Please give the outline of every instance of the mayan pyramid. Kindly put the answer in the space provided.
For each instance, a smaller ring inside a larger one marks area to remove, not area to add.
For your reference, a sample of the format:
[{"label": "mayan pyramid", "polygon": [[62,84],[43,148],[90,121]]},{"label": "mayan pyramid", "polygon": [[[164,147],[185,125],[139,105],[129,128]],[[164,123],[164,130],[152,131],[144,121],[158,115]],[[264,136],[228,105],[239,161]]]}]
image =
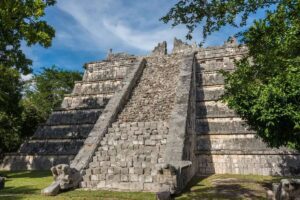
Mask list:
[{"label": "mayan pyramid", "polygon": [[82,178],[81,187],[86,188],[111,189],[137,191],[157,191],[164,186],[182,188],[197,174],[203,175],[216,173],[274,175],[300,174],[300,153],[282,149],[270,149],[262,142],[239,116],[219,100],[224,91],[224,79],[218,71],[222,69],[228,71],[234,70],[234,61],[243,57],[247,52],[247,47],[237,45],[233,39],[222,46],[214,47],[200,48],[195,45],[189,45],[179,40],[175,39],[173,51],[168,55],[166,42],[160,43],[149,56],[135,56],[122,53],[116,54],[110,53],[105,60],[86,64],[83,80],[76,83],[72,93],[64,98],[61,107],[53,112],[45,124],[41,124],[31,139],[23,144],[17,153],[7,154],[2,163],[0,168],[10,170],[31,169],[48,169],[52,166],[64,163],[82,172]]}]

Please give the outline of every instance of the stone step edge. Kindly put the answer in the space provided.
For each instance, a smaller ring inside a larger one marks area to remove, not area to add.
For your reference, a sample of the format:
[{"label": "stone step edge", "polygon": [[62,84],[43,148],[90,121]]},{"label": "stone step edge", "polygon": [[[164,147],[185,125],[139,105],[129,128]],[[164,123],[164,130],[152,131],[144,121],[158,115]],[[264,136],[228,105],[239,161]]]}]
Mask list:
[{"label": "stone step edge", "polygon": [[[23,153],[15,152],[13,153],[4,153],[4,154],[3,158],[7,157],[20,156],[75,156],[76,154],[67,153],[61,154],[55,154],[39,153]],[[1,166],[1,162],[0,164]],[[3,162],[3,159],[2,160]]]},{"label": "stone step edge", "polygon": [[41,139],[31,138],[30,140],[26,142],[27,144],[34,143],[62,143],[75,141],[82,142],[86,139],[84,138],[61,138],[53,139],[55,138],[47,139],[49,138],[45,139]]},{"label": "stone step edge", "polygon": [[41,127],[46,126],[50,126],[58,128],[65,128],[73,126],[91,126],[95,124],[93,123],[89,123],[75,124],[69,124],[55,125],[51,125],[44,123],[40,123],[38,127],[38,128]]},{"label": "stone step edge", "polygon": [[116,78],[114,79],[107,79],[101,80],[103,79],[99,80],[92,80],[76,81],[73,83],[78,84],[76,83],[80,84],[88,84],[97,83],[112,82],[119,82],[123,80],[123,78]]},{"label": "stone step edge", "polygon": [[246,151],[238,150],[230,150],[225,149],[223,150],[218,151],[214,150],[208,151],[195,150],[195,154],[196,156],[203,155],[224,155],[224,156],[229,155],[300,155],[300,152],[295,151],[291,150],[292,151],[284,150],[276,150],[278,149],[272,150],[244,150]]},{"label": "stone step edge", "polygon": [[93,125],[96,123],[81,123],[83,124],[77,123],[70,123],[58,124],[48,123],[46,124],[47,123],[40,125],[42,126],[66,126],[79,125],[77,126],[81,125],[79,126],[84,125]]},{"label": "stone step edge", "polygon": [[[74,94],[76,93],[72,94],[74,93],[70,94],[65,94],[64,97],[80,97],[78,96],[83,97],[97,96],[100,95],[108,95],[113,96],[117,91],[113,92],[101,92],[97,93],[81,94]],[[106,96],[105,98],[107,98]]]},{"label": "stone step edge", "polygon": [[93,108],[91,107],[92,108],[87,107],[87,108],[82,107],[70,108],[57,108],[53,109],[53,112],[51,113],[64,112],[80,111],[99,111],[103,110],[103,107],[104,109],[106,105],[102,105],[96,108],[94,106]]}]

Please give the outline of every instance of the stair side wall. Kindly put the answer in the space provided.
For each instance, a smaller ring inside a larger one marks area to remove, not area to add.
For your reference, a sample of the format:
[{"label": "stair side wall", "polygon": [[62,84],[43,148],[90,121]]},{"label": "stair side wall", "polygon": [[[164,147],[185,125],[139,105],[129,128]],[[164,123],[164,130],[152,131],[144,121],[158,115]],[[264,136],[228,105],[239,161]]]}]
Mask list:
[{"label": "stair side wall", "polygon": [[300,175],[300,153],[282,148],[280,149],[274,149],[270,148],[258,138],[255,137],[255,132],[248,127],[247,123],[238,116],[234,111],[230,109],[221,101],[221,97],[224,92],[224,79],[218,70],[234,71],[234,60],[242,58],[247,52],[246,47],[232,46],[229,47],[225,46],[221,47],[201,49],[197,51],[196,57],[198,62],[196,76],[197,81],[196,98],[196,138],[197,142],[196,151],[198,162],[198,174],[202,175],[211,174],[245,174],[268,175]]}]

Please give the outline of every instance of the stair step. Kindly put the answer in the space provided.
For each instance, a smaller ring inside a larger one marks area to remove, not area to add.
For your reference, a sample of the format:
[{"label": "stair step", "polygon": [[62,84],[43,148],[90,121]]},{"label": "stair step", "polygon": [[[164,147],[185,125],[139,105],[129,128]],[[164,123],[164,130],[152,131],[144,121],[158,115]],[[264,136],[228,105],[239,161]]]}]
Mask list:
[{"label": "stair step", "polygon": [[122,82],[121,80],[117,80],[115,81],[108,81],[94,82],[88,83],[84,82],[80,83],[75,83],[75,85],[72,94],[79,94],[84,95],[88,94],[107,93],[112,93],[116,91],[117,90],[122,88]]},{"label": "stair step", "polygon": [[216,86],[212,86],[198,87],[196,89],[196,101],[201,101],[199,102],[206,101],[216,101],[220,100],[221,97],[224,93],[224,86],[220,85]]},{"label": "stair step", "polygon": [[19,152],[21,153],[25,153],[31,155],[37,154],[38,155],[50,155],[48,154],[55,155],[76,155],[80,149],[83,144],[84,140],[79,139],[75,140],[32,140],[23,144],[20,149]]},{"label": "stair step", "polygon": [[196,82],[199,87],[202,86],[222,85],[224,85],[224,79],[223,75],[219,72],[205,72],[201,73],[196,73]]},{"label": "stair step", "polygon": [[203,118],[215,118],[234,117],[238,117],[238,115],[232,110],[227,107],[227,105],[219,101],[206,101],[202,102],[197,102],[196,105],[196,115],[198,119]]},{"label": "stair step", "polygon": [[239,118],[210,118],[206,119],[196,119],[196,133],[199,134],[223,134],[242,133],[253,133],[253,131],[249,129],[249,128],[245,122]]},{"label": "stair step", "polygon": [[57,125],[70,125],[89,124],[94,124],[97,120],[102,111],[102,109],[93,109],[89,110],[79,110],[59,111],[55,111],[51,114],[46,123],[48,126]]},{"label": "stair step", "polygon": [[61,109],[97,109],[104,108],[107,104],[110,98],[104,97],[101,95],[95,96],[81,96],[69,97],[65,97],[61,105]]},{"label": "stair step", "polygon": [[32,139],[60,139],[79,138],[86,138],[91,130],[92,130],[93,126],[92,124],[83,124],[79,125],[64,125],[44,126],[39,126]]}]

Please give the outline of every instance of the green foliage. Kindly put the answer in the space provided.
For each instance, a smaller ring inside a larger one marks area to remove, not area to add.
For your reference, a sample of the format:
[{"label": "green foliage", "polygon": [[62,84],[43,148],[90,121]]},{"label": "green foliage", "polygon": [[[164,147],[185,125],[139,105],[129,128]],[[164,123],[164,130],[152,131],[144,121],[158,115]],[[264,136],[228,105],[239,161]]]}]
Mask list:
[{"label": "green foliage", "polygon": [[252,27],[243,34],[243,40],[249,48],[249,56],[236,63],[236,71],[232,73],[225,73],[226,79],[226,91],[224,98],[228,105],[244,118],[263,140],[273,147],[288,146],[300,150],[300,1],[282,1],[278,6],[276,10],[268,13],[265,19],[256,21]]},{"label": "green foliage", "polygon": [[21,85],[19,73],[17,70],[11,68],[7,68],[1,65],[0,66],[0,155],[2,151],[7,151],[16,147],[19,141],[20,125],[21,125],[20,120],[20,114],[22,111],[21,107],[19,106],[19,102],[21,98],[21,94],[20,92],[22,88],[22,83]]},{"label": "green foliage", "polygon": [[74,86],[74,82],[82,79],[82,75],[80,72],[63,70],[54,66],[50,68],[44,68],[42,73],[36,74],[31,81],[26,86],[24,99],[22,100],[22,104],[24,107],[24,111],[22,114],[23,123],[22,130],[22,136],[30,136],[33,134],[39,123],[45,122],[49,115],[53,110],[55,108],[59,107],[63,99],[64,94],[71,93]]},{"label": "green foliage", "polygon": [[7,67],[14,67],[24,74],[27,74],[31,71],[30,66],[33,62],[25,56],[21,49],[21,41],[25,41],[28,46],[38,43],[44,47],[50,47],[53,36],[54,38],[55,33],[54,29],[46,23],[46,21],[39,19],[45,15],[45,9],[47,6],[51,6],[55,4],[56,0],[1,0],[0,3],[0,64]]},{"label": "green foliage", "polygon": [[245,26],[249,15],[255,13],[259,9],[268,9],[272,5],[281,1],[277,0],[272,1],[260,0],[250,0],[246,1],[230,0],[214,0],[210,1],[204,0],[179,0],[161,20],[165,23],[172,22],[172,27],[181,24],[185,24],[189,31],[187,35],[187,39],[191,39],[193,35],[191,35],[194,30],[198,25],[203,24],[203,33],[204,39],[211,33],[219,30],[226,25],[230,25],[234,27]]},{"label": "green foliage", "polygon": [[[54,0],[0,0],[0,155],[2,151],[11,151],[16,149],[21,141],[22,135],[20,131],[25,129],[26,130],[28,126],[37,126],[35,124],[31,124],[28,120],[30,118],[34,119],[39,118],[39,115],[35,116],[33,110],[32,106],[30,111],[28,105],[24,112],[22,110],[22,105],[20,105],[22,85],[23,84],[20,80],[20,74],[27,74],[31,72],[30,66],[33,62],[25,56],[21,49],[21,42],[24,42],[28,46],[39,44],[44,47],[49,47],[55,34],[54,29],[41,19],[45,14],[46,7],[54,5],[56,1]],[[27,116],[25,126],[22,120],[22,116]]]}]

